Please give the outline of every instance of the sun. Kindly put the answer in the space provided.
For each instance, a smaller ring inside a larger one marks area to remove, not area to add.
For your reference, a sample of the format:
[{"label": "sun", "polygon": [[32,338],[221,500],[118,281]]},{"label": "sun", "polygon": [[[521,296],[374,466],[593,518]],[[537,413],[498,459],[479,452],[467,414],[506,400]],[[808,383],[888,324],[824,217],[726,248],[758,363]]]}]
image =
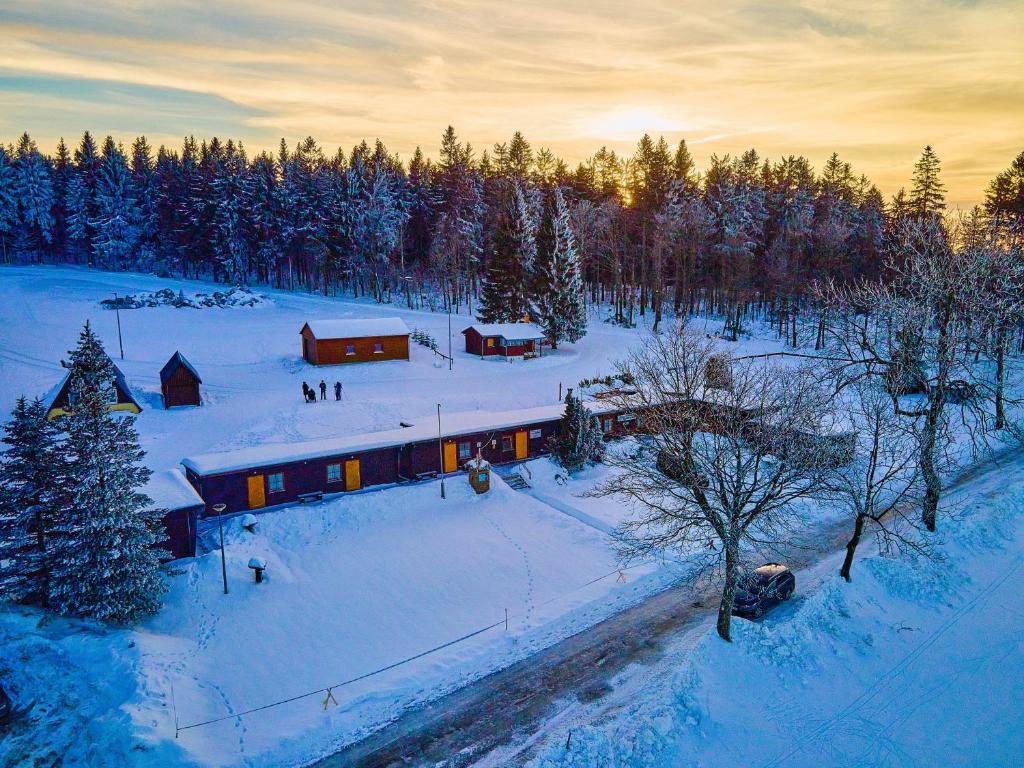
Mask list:
[{"label": "sun", "polygon": [[589,136],[597,136],[615,140],[636,140],[645,133],[657,134],[682,131],[689,127],[683,120],[668,114],[662,109],[644,105],[618,106],[605,112],[586,117],[581,121],[580,132]]}]

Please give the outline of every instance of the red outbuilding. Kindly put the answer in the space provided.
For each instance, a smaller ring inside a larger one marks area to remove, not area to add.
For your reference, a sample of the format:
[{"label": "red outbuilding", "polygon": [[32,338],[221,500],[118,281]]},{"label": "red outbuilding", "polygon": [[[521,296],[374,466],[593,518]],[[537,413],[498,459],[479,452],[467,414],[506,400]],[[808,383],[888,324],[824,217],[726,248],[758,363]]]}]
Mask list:
[{"label": "red outbuilding", "polygon": [[531,323],[522,322],[518,323],[488,324],[474,324],[462,331],[465,337],[465,352],[483,357],[496,355],[506,357],[522,357],[526,358],[539,356],[546,334],[541,328]]},{"label": "red outbuilding", "polygon": [[409,329],[400,318],[390,318],[362,319],[316,320],[307,322],[301,330],[303,358],[312,365],[325,365],[388,360],[408,360],[410,356],[409,349]]}]

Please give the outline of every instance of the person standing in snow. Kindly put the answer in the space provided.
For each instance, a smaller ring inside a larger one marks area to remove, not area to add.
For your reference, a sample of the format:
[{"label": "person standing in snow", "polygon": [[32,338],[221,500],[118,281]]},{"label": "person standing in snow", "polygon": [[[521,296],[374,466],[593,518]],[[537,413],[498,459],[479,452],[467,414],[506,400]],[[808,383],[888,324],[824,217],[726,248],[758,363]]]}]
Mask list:
[{"label": "person standing in snow", "polygon": [[340,401],[342,393],[342,385],[340,381],[336,381],[334,385],[334,389],[335,397],[336,401]]},{"label": "person standing in snow", "polygon": [[326,400],[326,396],[327,386],[325,381],[321,380],[319,384],[320,393],[321,397],[320,400]]},{"label": "person standing in snow", "polygon": [[302,385],[303,398],[307,403],[309,400],[309,395],[310,389],[307,383],[303,380]]}]

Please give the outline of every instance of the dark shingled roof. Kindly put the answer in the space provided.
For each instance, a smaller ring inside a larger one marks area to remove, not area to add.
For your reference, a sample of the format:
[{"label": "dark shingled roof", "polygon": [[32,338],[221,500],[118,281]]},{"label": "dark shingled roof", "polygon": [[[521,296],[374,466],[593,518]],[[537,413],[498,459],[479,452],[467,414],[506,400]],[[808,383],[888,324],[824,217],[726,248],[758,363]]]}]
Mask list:
[{"label": "dark shingled roof", "polygon": [[179,366],[186,368],[195,378],[197,382],[202,383],[201,378],[196,370],[179,351],[176,351],[161,370],[160,375],[161,383],[165,383]]}]

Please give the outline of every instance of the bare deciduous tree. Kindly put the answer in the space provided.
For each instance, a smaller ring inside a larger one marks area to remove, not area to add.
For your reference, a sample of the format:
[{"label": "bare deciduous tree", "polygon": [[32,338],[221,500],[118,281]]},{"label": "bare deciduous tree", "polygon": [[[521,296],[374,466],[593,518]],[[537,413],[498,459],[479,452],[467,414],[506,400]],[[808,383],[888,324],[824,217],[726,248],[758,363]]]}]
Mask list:
[{"label": "bare deciduous tree", "polygon": [[729,641],[733,596],[743,562],[755,545],[773,549],[787,538],[796,503],[822,490],[827,469],[819,459],[826,453],[814,437],[829,411],[829,396],[808,369],[733,361],[731,388],[712,388],[704,372],[717,351],[711,341],[679,327],[647,338],[618,368],[632,383],[631,390],[611,400],[621,409],[635,409],[645,436],[636,450],[608,452],[603,462],[620,470],[591,493],[616,496],[630,503],[635,514],[623,527],[623,555],[628,559],[670,552],[696,557],[700,572],[720,571],[724,580],[717,624],[719,636]]},{"label": "bare deciduous tree", "polygon": [[847,390],[844,410],[857,434],[857,451],[853,461],[836,468],[827,481],[827,495],[853,517],[853,532],[846,546],[846,555],[839,574],[847,581],[851,581],[851,570],[857,548],[869,526],[873,526],[883,549],[924,552],[924,546],[915,535],[917,528],[912,517],[906,514],[913,497],[920,489],[918,465],[919,444],[912,427],[893,410],[890,395],[879,382],[864,378],[855,381]]},{"label": "bare deciduous tree", "polygon": [[985,443],[995,425],[986,409],[996,392],[978,365],[978,344],[986,326],[991,327],[993,266],[987,255],[965,244],[960,226],[947,226],[934,217],[901,221],[887,257],[887,280],[840,286],[829,283],[818,290],[818,300],[831,308],[825,333],[830,353],[838,360],[829,371],[841,388],[864,377],[885,380],[895,413],[912,425],[918,441],[918,460],[924,487],[921,519],[929,531],[934,531],[942,487],[942,451],[951,434],[947,406],[959,406],[974,449]]}]

